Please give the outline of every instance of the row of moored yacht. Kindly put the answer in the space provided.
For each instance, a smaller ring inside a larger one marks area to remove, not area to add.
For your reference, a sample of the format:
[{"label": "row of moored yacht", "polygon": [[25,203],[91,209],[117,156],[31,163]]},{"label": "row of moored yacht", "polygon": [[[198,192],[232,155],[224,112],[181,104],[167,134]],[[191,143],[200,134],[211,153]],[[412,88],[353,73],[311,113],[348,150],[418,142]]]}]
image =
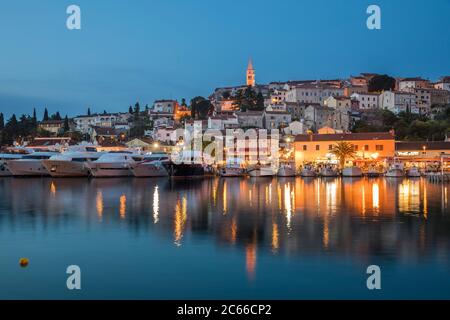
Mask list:
[{"label": "row of moored yacht", "polygon": [[85,177],[89,176],[98,177],[110,177],[135,176],[141,177],[161,176],[165,176],[169,175],[169,171],[181,173],[179,171],[171,169],[172,165],[166,153],[153,153],[144,155],[131,152],[97,152],[86,147],[85,150],[69,150],[63,153],[53,152],[43,152],[0,154],[0,176],[44,176],[49,175],[55,177]]}]

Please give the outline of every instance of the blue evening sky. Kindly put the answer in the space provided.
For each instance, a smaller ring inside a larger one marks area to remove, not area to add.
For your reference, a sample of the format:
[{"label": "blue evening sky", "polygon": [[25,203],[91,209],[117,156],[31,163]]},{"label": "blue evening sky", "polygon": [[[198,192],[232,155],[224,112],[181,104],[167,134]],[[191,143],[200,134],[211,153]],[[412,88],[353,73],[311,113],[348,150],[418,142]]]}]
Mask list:
[{"label": "blue evening sky", "polygon": [[[0,111],[9,116],[12,112],[29,114],[35,106],[41,116],[45,106],[52,112],[59,110],[63,114],[74,115],[85,112],[88,106],[94,111],[123,111],[136,101],[151,105],[153,100],[163,98],[190,99],[197,95],[208,96],[215,87],[243,84],[248,57],[253,57],[257,82],[345,77],[362,72],[387,73],[396,76],[421,76],[432,79],[450,74],[450,0],[419,1],[381,0],[319,0],[311,1],[289,0],[268,1],[258,0],[116,0],[27,0],[0,0]],[[82,13],[82,31],[70,31],[66,29],[66,7],[71,4],[80,5]],[[378,4],[382,11],[382,30],[372,32],[366,28],[366,8],[371,4]]]}]

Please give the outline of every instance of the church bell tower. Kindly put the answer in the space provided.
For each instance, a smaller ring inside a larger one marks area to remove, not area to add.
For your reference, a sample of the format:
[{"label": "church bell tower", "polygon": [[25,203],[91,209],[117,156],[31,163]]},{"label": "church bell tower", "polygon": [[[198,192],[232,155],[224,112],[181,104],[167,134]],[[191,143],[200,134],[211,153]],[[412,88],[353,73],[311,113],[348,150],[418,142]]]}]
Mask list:
[{"label": "church bell tower", "polygon": [[255,86],[255,71],[253,67],[252,60],[250,59],[249,61],[247,70],[246,75],[246,80],[247,86]]}]

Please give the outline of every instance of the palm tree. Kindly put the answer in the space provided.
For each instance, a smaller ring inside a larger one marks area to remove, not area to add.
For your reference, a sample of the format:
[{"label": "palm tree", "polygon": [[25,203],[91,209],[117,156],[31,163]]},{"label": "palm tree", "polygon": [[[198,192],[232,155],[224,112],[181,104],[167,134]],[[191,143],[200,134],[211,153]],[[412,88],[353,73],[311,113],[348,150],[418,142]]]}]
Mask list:
[{"label": "palm tree", "polygon": [[342,142],[335,143],[337,144],[332,148],[331,153],[334,154],[339,160],[341,170],[344,166],[347,158],[353,158],[356,156],[356,152],[353,145],[352,144],[348,142],[342,141]]}]

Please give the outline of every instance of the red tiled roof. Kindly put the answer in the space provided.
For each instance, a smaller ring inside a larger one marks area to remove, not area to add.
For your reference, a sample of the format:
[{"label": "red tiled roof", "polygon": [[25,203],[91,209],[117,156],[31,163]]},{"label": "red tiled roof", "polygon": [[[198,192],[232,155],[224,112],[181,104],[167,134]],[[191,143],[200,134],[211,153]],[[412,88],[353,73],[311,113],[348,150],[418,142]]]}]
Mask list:
[{"label": "red tiled roof", "polygon": [[350,133],[328,134],[304,134],[295,136],[295,142],[320,141],[344,141],[367,140],[394,140],[394,136],[389,132],[374,132],[372,133]]}]

